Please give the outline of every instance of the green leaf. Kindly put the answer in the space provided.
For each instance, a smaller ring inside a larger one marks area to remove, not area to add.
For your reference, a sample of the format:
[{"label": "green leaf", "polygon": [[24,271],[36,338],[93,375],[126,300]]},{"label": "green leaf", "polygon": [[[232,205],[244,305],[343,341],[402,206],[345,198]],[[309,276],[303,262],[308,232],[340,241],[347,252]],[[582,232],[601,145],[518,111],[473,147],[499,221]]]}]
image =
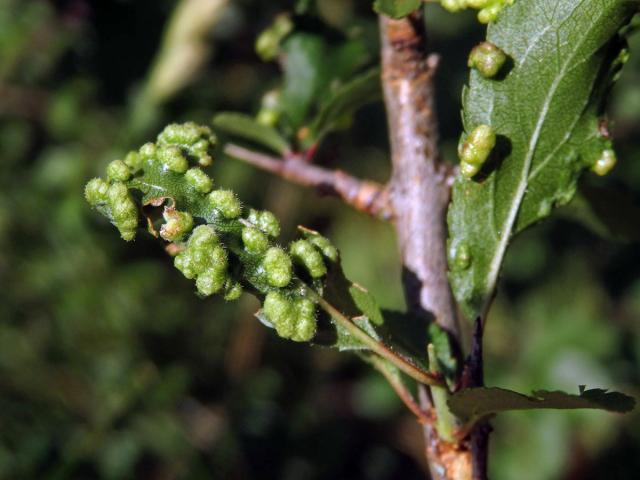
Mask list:
[{"label": "green leaf", "polygon": [[285,138],[283,138],[277,130],[263,124],[259,123],[251,116],[239,113],[229,112],[222,112],[214,116],[213,121],[213,125],[216,130],[262,146],[282,155],[291,150],[290,146]]},{"label": "green leaf", "polygon": [[368,71],[354,78],[350,81],[337,88],[321,106],[320,110],[313,122],[311,128],[313,137],[318,141],[330,132],[339,128],[341,122],[345,117],[349,117],[364,105],[377,101],[381,98],[380,76],[380,72],[379,68],[373,68]]},{"label": "green leaf", "polygon": [[282,47],[285,54],[284,69],[283,108],[288,119],[294,129],[300,127],[304,121],[316,97],[327,81],[327,69],[325,64],[327,52],[327,47],[323,38],[316,35],[304,33],[291,34]]},{"label": "green leaf", "polygon": [[603,389],[593,389],[587,390],[581,385],[579,395],[574,395],[559,391],[548,391],[542,390],[533,392],[531,396],[526,395],[509,390],[495,387],[484,387],[465,389],[451,396],[448,403],[453,413],[467,423],[473,423],[487,416],[507,411],[541,409],[597,409],[620,413],[630,412],[635,406],[635,400],[627,395],[617,392],[609,392]]},{"label": "green leaf", "polygon": [[375,11],[397,19],[406,16],[419,8],[422,3],[422,0],[376,0],[374,3],[374,9]]},{"label": "green leaf", "polygon": [[617,60],[622,44],[617,34],[637,8],[638,2],[625,0],[524,0],[504,9],[498,20],[488,28],[488,41],[505,51],[511,58],[512,64],[502,77],[487,79],[472,70],[470,83],[463,96],[465,131],[470,132],[479,125],[489,125],[498,133],[497,144],[480,174],[472,179],[457,177],[448,218],[450,234],[449,253],[451,285],[464,313],[471,319],[485,313],[494,291],[506,250],[513,236],[528,226],[549,215],[553,207],[566,203],[573,197],[579,172],[594,163],[605,149],[611,148],[610,142],[598,132],[598,115],[614,72],[621,65]]}]

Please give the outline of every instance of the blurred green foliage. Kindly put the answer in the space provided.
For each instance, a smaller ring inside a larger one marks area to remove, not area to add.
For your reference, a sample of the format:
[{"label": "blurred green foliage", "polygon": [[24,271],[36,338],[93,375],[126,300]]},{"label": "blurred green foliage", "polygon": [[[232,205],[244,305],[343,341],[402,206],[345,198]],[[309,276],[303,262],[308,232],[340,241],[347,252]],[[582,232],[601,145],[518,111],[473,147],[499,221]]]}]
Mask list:
[{"label": "blurred green foliage", "polygon": [[[233,110],[256,114],[262,95],[280,82],[276,63],[262,63],[253,49],[255,39],[279,13],[297,8],[296,27],[317,38],[334,38],[359,28],[367,55],[376,57],[376,20],[369,1],[323,0],[312,2],[233,0],[204,34],[209,54],[169,98],[152,98],[148,85],[176,1],[0,0],[0,473],[0,478],[83,479],[259,478],[264,479],[361,479],[424,478],[421,431],[380,377],[356,359],[322,349],[312,349],[279,339],[253,317],[257,304],[246,296],[240,304],[195,297],[193,285],[172,268],[158,244],[142,236],[130,247],[81,198],[85,180],[102,172],[109,162],[152,137],[166,122],[190,120],[206,123],[216,111]],[[549,220],[522,235],[511,249],[486,337],[489,383],[526,392],[538,388],[573,390],[577,382],[640,394],[640,255],[637,243],[612,242],[567,215]],[[492,479],[634,479],[640,464],[640,418],[590,412],[511,413],[497,419],[493,438]],[[299,222],[331,236],[341,250],[348,277],[367,286],[386,308],[403,308],[399,266],[392,228],[311,193],[218,155],[213,167],[218,185],[235,189],[248,203],[275,211],[290,237]],[[438,99],[444,152],[452,159],[460,130],[460,90],[467,77],[466,54],[483,36],[472,11],[454,15],[430,5],[428,16],[434,48],[442,54]],[[627,192],[630,199],[640,200],[640,54],[640,34],[630,37],[632,55],[613,97],[611,119],[620,161],[617,170],[607,179],[586,178],[586,183]],[[382,181],[389,171],[383,107],[378,103],[361,109],[350,128],[328,136],[318,154],[318,161]]]}]

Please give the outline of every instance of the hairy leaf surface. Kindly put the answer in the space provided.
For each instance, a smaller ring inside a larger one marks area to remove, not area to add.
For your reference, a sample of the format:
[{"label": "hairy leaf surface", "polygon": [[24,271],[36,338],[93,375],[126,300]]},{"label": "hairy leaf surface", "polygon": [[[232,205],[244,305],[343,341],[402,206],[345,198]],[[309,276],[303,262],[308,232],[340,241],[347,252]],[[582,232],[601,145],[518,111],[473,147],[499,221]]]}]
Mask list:
[{"label": "hairy leaf surface", "polygon": [[623,43],[617,34],[638,8],[638,1],[620,0],[520,0],[504,10],[498,20],[488,27],[488,40],[510,55],[510,64],[496,77],[488,80],[473,70],[463,100],[463,121],[467,133],[482,124],[491,125],[498,134],[497,145],[481,173],[471,180],[460,177],[456,180],[448,220],[450,232],[450,278],[454,292],[468,318],[483,314],[493,293],[506,250],[512,237],[529,225],[549,215],[553,207],[566,203],[573,197],[580,172],[597,160],[605,149],[611,148],[610,142],[599,133],[599,114],[613,75],[620,66],[619,56]]}]

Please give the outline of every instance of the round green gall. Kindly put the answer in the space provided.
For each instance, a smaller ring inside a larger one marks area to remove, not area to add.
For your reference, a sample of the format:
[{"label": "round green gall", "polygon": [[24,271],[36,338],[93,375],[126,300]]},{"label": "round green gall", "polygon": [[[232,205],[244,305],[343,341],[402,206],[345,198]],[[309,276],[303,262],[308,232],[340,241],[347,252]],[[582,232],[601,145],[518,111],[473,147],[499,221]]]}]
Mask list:
[{"label": "round green gall", "polygon": [[273,213],[269,211],[258,211],[252,209],[249,214],[247,220],[252,223],[263,232],[272,237],[277,237],[280,233],[280,226],[279,222]]},{"label": "round green gall", "polygon": [[123,182],[128,180],[131,175],[129,168],[122,160],[114,160],[108,164],[106,171],[109,179],[113,181]]},{"label": "round green gall", "polygon": [[178,241],[186,234],[190,232],[193,228],[193,217],[187,212],[183,212],[170,208],[166,208],[163,214],[163,216],[166,221],[161,227],[160,232],[160,236],[164,239],[171,242]]},{"label": "round green gall", "polygon": [[196,287],[199,293],[204,296],[209,296],[221,290],[226,280],[226,274],[217,270],[211,269],[199,274],[196,280]]},{"label": "round green gall", "polygon": [[154,143],[148,142],[142,146],[139,150],[139,156],[142,160],[147,161],[152,161],[156,159],[157,153],[157,148]]},{"label": "round green gall", "polygon": [[499,2],[495,2],[480,10],[477,17],[480,23],[487,24],[493,22],[497,19],[499,14],[503,7],[502,3],[498,1]]},{"label": "round green gall", "polygon": [[174,146],[165,146],[167,147],[162,147],[157,150],[157,158],[163,165],[167,169],[176,173],[186,173],[189,165],[188,161],[179,148]]},{"label": "round green gall", "polygon": [[466,8],[467,8],[467,0],[441,0],[442,7],[451,12],[457,12]]},{"label": "round green gall", "polygon": [[480,74],[486,78],[491,78],[497,75],[507,60],[507,55],[500,48],[489,42],[482,42],[473,48],[468,59],[468,67],[477,69]]},{"label": "round green gall", "polygon": [[468,7],[476,9],[479,9],[484,8],[490,4],[492,0],[465,0]]},{"label": "round green gall", "polygon": [[609,149],[603,151],[601,156],[595,163],[592,167],[592,171],[599,176],[604,176],[608,174],[615,167],[617,163],[617,157],[614,151]]},{"label": "round green gall", "polygon": [[460,158],[461,162],[480,167],[485,163],[496,143],[496,133],[494,129],[487,125],[479,125],[470,133],[460,150]]},{"label": "round green gall", "polygon": [[209,193],[213,187],[213,182],[210,177],[199,168],[195,167],[190,169],[186,172],[185,177],[188,183],[196,190],[201,193]]},{"label": "round green gall", "polygon": [[307,240],[299,240],[292,243],[289,250],[292,257],[296,262],[302,264],[313,278],[318,278],[326,275],[327,271],[323,258],[319,251]]},{"label": "round green gall", "polygon": [[90,205],[94,206],[100,203],[106,202],[108,197],[109,184],[101,178],[94,178],[86,184],[84,193],[87,201]]},{"label": "round green gall", "polygon": [[242,206],[236,195],[230,190],[216,190],[211,192],[208,197],[210,205],[220,212],[222,216],[228,219],[234,219],[240,216],[242,212]]},{"label": "round green gall", "polygon": [[135,172],[139,170],[143,167],[143,163],[144,163],[143,159],[139,153],[135,151],[130,151],[125,157],[124,162],[129,168]]},{"label": "round green gall", "polygon": [[219,244],[219,240],[212,226],[208,225],[198,225],[193,231],[192,235],[190,236],[188,244],[190,248],[197,249],[210,249]]},{"label": "round green gall", "polygon": [[317,329],[317,324],[315,316],[315,304],[308,299],[303,298],[295,301],[295,311],[296,315],[295,324],[295,330],[291,337],[292,340],[299,342],[306,342],[311,340],[316,335]]},{"label": "round green gall", "polygon": [[274,287],[285,287],[291,281],[292,275],[292,261],[285,251],[278,247],[272,247],[267,250],[262,263],[266,276],[267,282]]},{"label": "round green gall", "polygon": [[274,327],[279,335],[285,338],[289,338],[294,332],[295,314],[293,301],[289,299],[279,292],[272,291],[267,294],[263,303],[263,311],[267,319]]},{"label": "round green gall", "polygon": [[188,279],[192,279],[196,277],[198,272],[197,273],[191,254],[186,252],[183,252],[174,257],[174,266]]},{"label": "round green gall", "polygon": [[246,250],[251,253],[256,254],[262,254],[268,249],[269,245],[269,241],[266,235],[256,228],[252,227],[245,227],[242,231],[242,239]]}]

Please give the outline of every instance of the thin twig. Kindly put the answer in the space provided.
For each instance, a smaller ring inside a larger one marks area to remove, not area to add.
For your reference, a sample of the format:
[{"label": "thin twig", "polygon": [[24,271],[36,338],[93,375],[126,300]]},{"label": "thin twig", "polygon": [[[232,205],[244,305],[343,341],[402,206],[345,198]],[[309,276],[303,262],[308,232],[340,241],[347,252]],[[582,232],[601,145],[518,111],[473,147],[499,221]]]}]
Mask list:
[{"label": "thin twig", "polygon": [[420,368],[408,359],[395,352],[385,344],[369,335],[351,320],[323,298],[312,289],[307,287],[306,292],[310,299],[317,303],[337,324],[346,330],[374,353],[394,364],[397,368],[421,384],[429,385],[446,386],[445,381],[440,377]]},{"label": "thin twig", "polygon": [[317,189],[320,193],[339,197],[347,204],[362,212],[387,220],[393,217],[388,192],[385,186],[373,181],[359,179],[340,170],[333,170],[324,168],[308,163],[303,155],[297,155],[293,154],[281,159],[262,153],[257,152],[232,143],[227,143],[223,151],[230,156],[243,161],[263,170],[270,172],[296,184]]},{"label": "thin twig", "polygon": [[407,407],[417,418],[422,425],[433,421],[432,417],[419,406],[413,395],[399,377],[389,370],[388,366],[380,357],[374,356],[370,356],[368,360],[384,377],[399,397]]}]

